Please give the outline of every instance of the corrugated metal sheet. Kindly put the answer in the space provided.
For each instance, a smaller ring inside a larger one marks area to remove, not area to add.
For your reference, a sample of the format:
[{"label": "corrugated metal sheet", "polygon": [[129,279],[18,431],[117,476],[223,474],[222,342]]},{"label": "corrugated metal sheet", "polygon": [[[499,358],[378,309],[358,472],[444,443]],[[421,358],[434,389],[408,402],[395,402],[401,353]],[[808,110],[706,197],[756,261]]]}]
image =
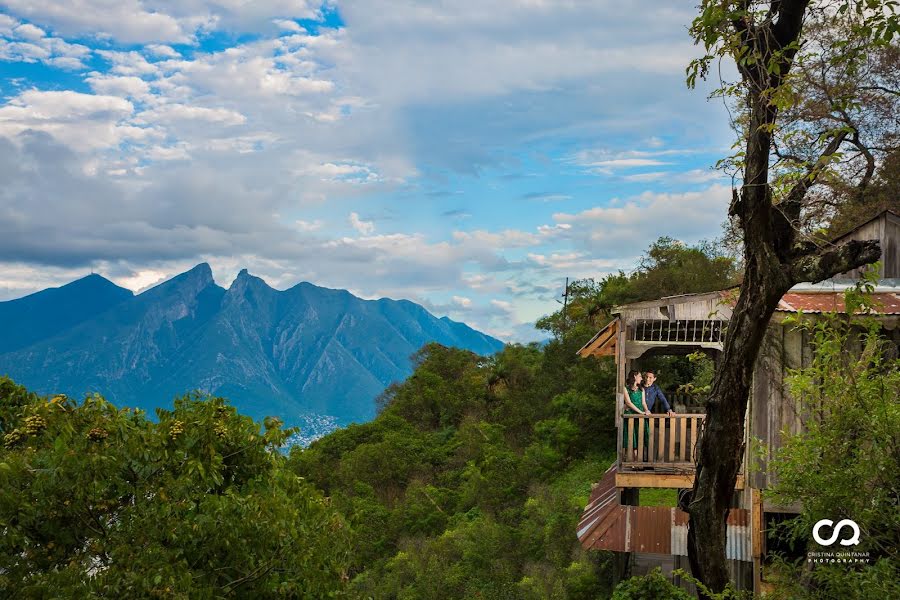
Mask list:
[{"label": "corrugated metal sheet", "polygon": [[[679,509],[666,507],[623,506],[619,502],[618,490],[615,486],[616,466],[612,466],[593,489],[589,503],[586,507],[578,526],[578,537],[584,548],[622,552],[635,552],[687,556],[687,535],[689,515]],[[727,540],[726,555],[729,560],[751,561],[752,557],[749,510],[744,509],[731,509],[727,521]]]},{"label": "corrugated metal sheet", "polygon": [[585,547],[592,547],[596,544],[610,545],[624,548],[625,523],[620,519],[616,509],[620,506],[618,496],[618,490],[615,485],[615,478],[616,468],[614,464],[606,472],[601,480],[593,487],[589,503],[586,507],[578,526],[577,533],[579,539]]},{"label": "corrugated metal sheet", "polygon": [[636,507],[619,507],[628,509],[628,518],[632,519],[631,530],[630,550],[634,552],[661,554],[671,554],[671,537],[669,533],[672,528],[672,510],[664,507]]},{"label": "corrugated metal sheet", "polygon": [[[788,292],[781,299],[776,310],[782,312],[796,312],[801,311],[811,313],[818,313],[834,311],[841,312],[845,311],[844,302],[844,294],[840,292]],[[900,314],[900,293],[877,292],[870,295],[879,314]]]}]

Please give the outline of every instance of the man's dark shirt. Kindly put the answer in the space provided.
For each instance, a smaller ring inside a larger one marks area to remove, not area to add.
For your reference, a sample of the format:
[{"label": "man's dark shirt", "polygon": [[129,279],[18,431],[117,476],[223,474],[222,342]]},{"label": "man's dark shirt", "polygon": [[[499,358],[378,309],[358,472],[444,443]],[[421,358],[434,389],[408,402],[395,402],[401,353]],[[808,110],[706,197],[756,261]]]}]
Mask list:
[{"label": "man's dark shirt", "polygon": [[[655,382],[652,386],[645,387],[645,399],[648,409],[652,412],[664,413],[672,410],[664,394]],[[658,411],[654,411],[657,399],[661,402],[661,406],[665,409]]]}]

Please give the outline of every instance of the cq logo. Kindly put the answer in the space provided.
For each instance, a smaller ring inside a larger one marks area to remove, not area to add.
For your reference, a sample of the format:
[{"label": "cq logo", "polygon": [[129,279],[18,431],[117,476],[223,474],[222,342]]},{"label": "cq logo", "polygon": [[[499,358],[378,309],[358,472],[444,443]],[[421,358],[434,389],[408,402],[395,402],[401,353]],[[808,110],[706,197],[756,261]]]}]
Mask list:
[{"label": "cq logo", "polygon": [[[860,530],[858,525],[853,520],[847,519],[840,520],[835,526],[833,521],[828,519],[822,519],[815,524],[812,531],[813,537],[817,543],[823,546],[830,546],[838,539],[839,533],[845,525],[850,527],[853,532],[850,538],[841,540],[840,545],[847,546],[859,544]],[[834,525],[833,533],[830,538],[825,539],[820,536],[819,532],[822,527]]]}]

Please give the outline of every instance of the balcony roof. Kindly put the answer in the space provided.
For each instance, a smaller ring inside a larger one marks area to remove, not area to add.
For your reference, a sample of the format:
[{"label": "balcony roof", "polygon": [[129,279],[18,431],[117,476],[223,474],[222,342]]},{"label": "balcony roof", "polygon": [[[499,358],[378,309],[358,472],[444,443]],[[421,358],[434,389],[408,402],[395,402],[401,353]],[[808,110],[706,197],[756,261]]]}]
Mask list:
[{"label": "balcony roof", "polygon": [[590,356],[615,356],[619,319],[617,318],[606,325],[585,344],[577,353],[577,354],[583,358]]}]

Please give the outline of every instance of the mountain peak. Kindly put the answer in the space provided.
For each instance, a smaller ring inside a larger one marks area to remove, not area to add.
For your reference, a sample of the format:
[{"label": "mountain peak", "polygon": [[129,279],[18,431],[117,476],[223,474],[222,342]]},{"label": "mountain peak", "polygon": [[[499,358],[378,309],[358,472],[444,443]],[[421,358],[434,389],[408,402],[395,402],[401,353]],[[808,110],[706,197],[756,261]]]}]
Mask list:
[{"label": "mountain peak", "polygon": [[119,286],[98,274],[91,274],[57,288],[49,288],[21,298],[0,303],[0,354],[21,348],[73,327],[96,316],[110,308],[133,297],[133,292]]},{"label": "mountain peak", "polygon": [[249,273],[248,269],[242,268],[228,290],[229,295],[240,295],[246,292],[248,289],[274,291],[263,279]]},{"label": "mountain peak", "polygon": [[213,276],[211,268],[209,264],[204,262],[195,266],[185,273],[191,275],[207,282],[213,282]]}]

